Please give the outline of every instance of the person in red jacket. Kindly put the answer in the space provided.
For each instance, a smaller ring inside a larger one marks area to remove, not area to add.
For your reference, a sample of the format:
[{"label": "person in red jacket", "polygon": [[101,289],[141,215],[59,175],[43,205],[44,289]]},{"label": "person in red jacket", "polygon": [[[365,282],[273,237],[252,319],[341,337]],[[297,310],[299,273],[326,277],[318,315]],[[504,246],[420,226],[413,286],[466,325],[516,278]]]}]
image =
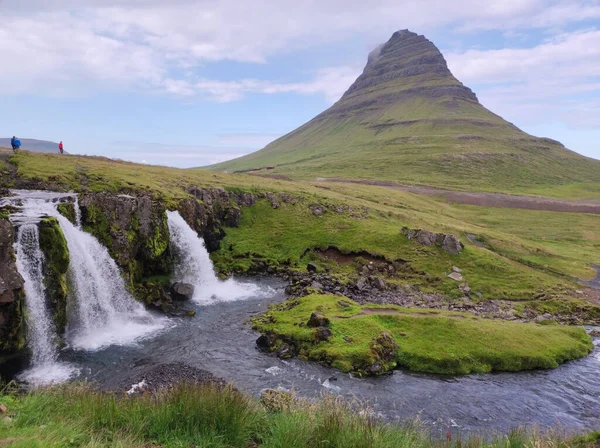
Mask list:
[{"label": "person in red jacket", "polygon": [[63,143],[61,140],[58,146],[60,154],[63,154],[64,149],[63,144]]}]

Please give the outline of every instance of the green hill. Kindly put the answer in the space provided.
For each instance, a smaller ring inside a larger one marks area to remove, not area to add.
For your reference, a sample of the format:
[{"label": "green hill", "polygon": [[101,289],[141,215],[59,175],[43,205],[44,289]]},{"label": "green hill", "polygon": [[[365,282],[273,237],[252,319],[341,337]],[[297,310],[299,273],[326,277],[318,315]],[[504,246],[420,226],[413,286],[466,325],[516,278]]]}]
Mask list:
[{"label": "green hill", "polygon": [[359,179],[375,179],[407,184],[430,185],[455,189],[525,192],[545,187],[600,182],[600,161],[584,157],[567,149],[557,141],[531,136],[482,106],[474,93],[452,75],[443,56],[433,43],[422,36],[405,30],[394,33],[390,40],[371,53],[364,71],[337,103],[301,127],[277,140],[258,152],[207,168],[217,171],[243,171],[274,165],[275,169],[268,172],[297,178],[336,177]]}]

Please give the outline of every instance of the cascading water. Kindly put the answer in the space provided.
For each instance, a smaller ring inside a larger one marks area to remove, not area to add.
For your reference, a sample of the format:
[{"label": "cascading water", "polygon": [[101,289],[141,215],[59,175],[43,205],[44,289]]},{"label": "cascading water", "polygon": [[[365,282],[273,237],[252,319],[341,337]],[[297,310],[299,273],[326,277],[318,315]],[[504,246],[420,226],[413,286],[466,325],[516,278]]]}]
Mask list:
[{"label": "cascading water", "polygon": [[24,284],[27,318],[28,343],[32,354],[31,362],[33,366],[21,375],[22,379],[33,384],[45,384],[65,381],[79,370],[68,364],[57,362],[58,354],[57,349],[58,337],[47,307],[43,273],[44,257],[39,245],[39,234],[37,225],[29,223],[19,227],[15,244],[15,251],[17,255],[17,267],[24,279]]},{"label": "cascading water", "polygon": [[90,350],[113,344],[126,344],[153,333],[164,327],[166,321],[153,316],[128,293],[118,268],[106,249],[91,235],[82,231],[53,209],[50,213],[57,218],[65,236],[70,254],[69,279],[72,286],[72,311],[68,321],[68,340],[74,348]]},{"label": "cascading water", "polygon": [[63,363],[58,363],[57,336],[50,313],[46,305],[46,295],[43,279],[43,254],[39,246],[38,222],[45,216],[52,216],[57,219],[67,242],[70,258],[68,277],[70,287],[69,308],[66,340],[73,349],[92,350],[114,344],[129,344],[151,334],[155,334],[166,326],[166,319],[153,316],[127,292],[118,268],[106,249],[92,236],[80,230],[80,214],[78,204],[74,196],[77,227],[57,211],[55,202],[74,195],[40,192],[16,192],[17,196],[7,198],[3,201],[20,209],[11,215],[11,221],[19,227],[15,248],[18,270],[24,278],[28,321],[28,338],[32,351],[32,368],[23,374],[23,379],[33,384],[63,381],[71,377],[76,369]]},{"label": "cascading water", "polygon": [[172,248],[177,254],[179,261],[175,274],[177,280],[194,285],[195,289],[193,299],[197,303],[205,305],[217,302],[238,300],[259,295],[259,288],[253,284],[240,283],[232,279],[220,281],[214,273],[213,265],[202,239],[198,235],[186,222],[177,211],[167,211],[168,223]]}]

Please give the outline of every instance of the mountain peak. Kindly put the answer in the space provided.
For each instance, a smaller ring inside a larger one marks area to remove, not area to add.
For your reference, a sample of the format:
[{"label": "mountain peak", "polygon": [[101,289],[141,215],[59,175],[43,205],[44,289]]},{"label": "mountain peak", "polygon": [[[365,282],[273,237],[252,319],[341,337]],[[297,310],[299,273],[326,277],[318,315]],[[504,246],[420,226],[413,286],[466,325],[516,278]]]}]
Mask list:
[{"label": "mountain peak", "polygon": [[452,87],[450,93],[477,102],[477,97],[471,90],[465,87],[452,75],[442,54],[436,46],[424,36],[407,30],[401,30],[395,32],[387,42],[376,47],[369,55],[368,60],[363,72],[347,91],[341,99],[351,97],[362,90],[372,91],[374,87],[384,85],[388,87],[394,84],[395,90],[404,90],[413,87],[421,87],[428,86],[440,93],[440,87]]}]

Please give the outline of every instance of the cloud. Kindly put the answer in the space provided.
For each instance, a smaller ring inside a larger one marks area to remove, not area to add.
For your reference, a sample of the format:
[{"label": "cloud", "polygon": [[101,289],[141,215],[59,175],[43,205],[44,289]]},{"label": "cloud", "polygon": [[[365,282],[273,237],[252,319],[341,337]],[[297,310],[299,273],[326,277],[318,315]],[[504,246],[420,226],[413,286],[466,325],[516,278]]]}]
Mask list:
[{"label": "cloud", "polygon": [[557,35],[537,46],[529,48],[507,48],[499,50],[471,50],[461,53],[451,53],[447,55],[449,66],[458,79],[475,87],[480,98],[485,105],[509,119],[513,119],[525,124],[535,124],[545,121],[555,120],[567,123],[572,127],[600,127],[600,116],[597,112],[600,108],[600,30],[587,30]]},{"label": "cloud", "polygon": [[279,94],[284,93],[309,94],[323,94],[329,103],[333,103],[338,100],[345,91],[359,75],[361,70],[357,67],[340,66],[324,68],[317,71],[313,79],[305,82],[285,83],[252,79],[244,79],[236,81],[225,81],[202,79],[195,81],[167,80],[165,84],[165,91],[176,95],[187,96],[198,95],[213,101],[225,103],[239,100],[248,94]]},{"label": "cloud", "polygon": [[[241,2],[234,0],[82,0],[4,0],[0,5],[0,61],[10,61],[10,69],[0,71],[0,94],[37,93],[62,96],[117,89],[158,92],[188,97],[202,91],[208,98],[219,101],[234,101],[249,93],[279,93],[324,94],[330,103],[339,97],[341,87],[335,88],[341,75],[347,88],[349,76],[335,69],[328,73],[326,69],[307,82],[286,84],[254,80],[228,81],[205,79],[200,75],[203,64],[225,60],[262,64],[275,55],[286,54],[298,49],[340,42],[355,35],[368,36],[370,40],[384,40],[399,27],[408,27],[424,32],[442,27],[470,30],[566,26],[570,23],[600,18],[600,7],[595,0],[509,0],[482,2],[478,0],[374,0],[370,2],[359,0],[298,1],[286,0],[261,0],[253,2]],[[198,78],[180,76],[181,68],[190,69]]]}]

